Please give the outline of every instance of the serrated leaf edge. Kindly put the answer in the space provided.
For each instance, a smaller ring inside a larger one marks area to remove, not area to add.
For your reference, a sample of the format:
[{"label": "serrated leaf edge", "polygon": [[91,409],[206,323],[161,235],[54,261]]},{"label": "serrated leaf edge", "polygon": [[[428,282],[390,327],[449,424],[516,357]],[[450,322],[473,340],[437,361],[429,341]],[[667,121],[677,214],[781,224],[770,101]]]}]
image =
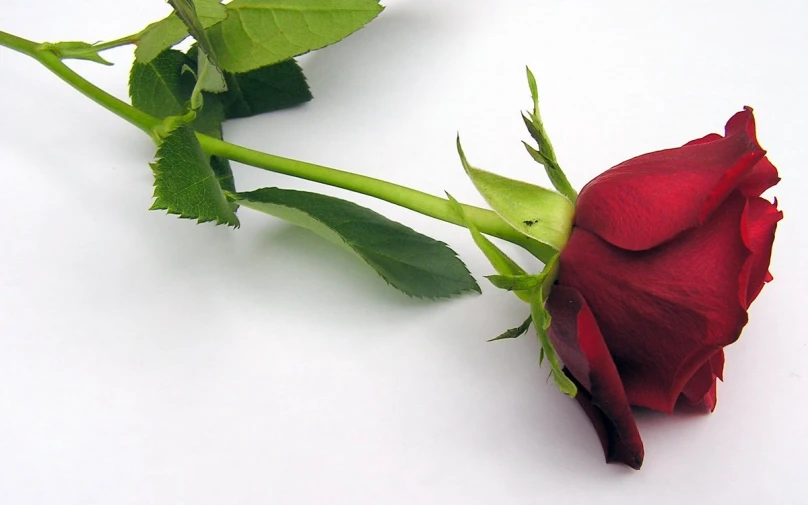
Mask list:
[{"label": "serrated leaf edge", "polygon": [[[332,231],[339,237],[343,244],[349,248],[390,286],[412,298],[434,300],[445,299],[465,293],[472,292],[482,293],[481,288],[465,264],[453,249],[444,242],[431,238],[400,223],[395,223],[408,231],[428,239],[446,248],[458,262],[471,281],[471,285],[469,288],[450,291],[442,295],[432,296],[415,293],[395,284],[362,254],[356,250],[361,249],[365,251],[364,247],[356,245],[349,241],[341,234],[316,217],[296,207],[273,202],[272,204],[292,209],[305,214],[310,218]],[[267,203],[263,202],[250,200],[248,196],[250,192],[225,193],[238,201],[244,206],[249,208],[250,204],[245,204],[244,201],[255,203]],[[395,258],[385,256],[389,259],[408,266],[408,264]],[[371,254],[382,256],[377,251]],[[375,211],[362,207],[364,209],[375,213]],[[281,188],[264,188],[268,189],[283,189]]]}]

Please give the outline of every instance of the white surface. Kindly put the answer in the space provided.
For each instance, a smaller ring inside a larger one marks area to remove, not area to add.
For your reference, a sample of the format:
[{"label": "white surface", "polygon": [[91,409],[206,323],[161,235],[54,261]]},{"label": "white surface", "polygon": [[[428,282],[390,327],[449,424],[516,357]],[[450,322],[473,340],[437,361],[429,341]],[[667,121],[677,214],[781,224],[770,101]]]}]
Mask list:
[{"label": "white surface", "polygon": [[[718,410],[707,416],[637,414],[647,456],[641,472],[605,463],[594,431],[577,405],[557,392],[537,365],[538,344],[531,338],[488,344],[485,340],[523,320],[522,303],[485,285],[485,294],[439,303],[415,302],[394,291],[353,258],[308,233],[243,209],[238,232],[150,213],[152,144],[139,131],[79,95],[29,58],[0,49],[0,146],[4,201],[0,224],[0,503],[9,505],[276,504],[669,504],[808,503],[808,341],[804,298],[808,241],[806,158],[806,4],[797,1],[391,0],[380,18],[350,39],[302,59],[316,100],[302,108],[227,124],[227,138],[251,147],[388,179],[435,193],[449,190],[462,201],[481,203],[461,171],[452,142],[458,129],[473,163],[520,179],[545,180],[518,142],[527,138],[518,112],[529,105],[523,67],[528,63],[538,74],[544,116],[562,162],[577,188],[608,167],[636,154],[676,145],[722,128],[730,115],[746,104],[755,106],[760,138],[784,179],[774,191],[786,216],[779,228],[771,270],[777,279],[757,299],[741,340],[727,350],[726,382],[720,385]],[[136,31],[168,10],[161,1],[41,1],[4,4],[0,29],[38,40],[105,40]],[[491,271],[464,231],[368,198],[354,199],[454,246],[478,278]],[[108,68],[80,62],[74,68],[123,98],[131,50],[119,49],[107,54],[118,65]],[[237,172],[240,189],[271,185],[312,188],[317,186],[242,167]]]}]

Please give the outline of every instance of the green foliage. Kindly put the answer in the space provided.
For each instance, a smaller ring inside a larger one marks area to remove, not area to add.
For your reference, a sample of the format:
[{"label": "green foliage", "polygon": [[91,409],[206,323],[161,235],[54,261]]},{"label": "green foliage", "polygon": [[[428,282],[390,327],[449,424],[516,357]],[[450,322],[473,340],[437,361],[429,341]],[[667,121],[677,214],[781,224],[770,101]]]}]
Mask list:
[{"label": "green foliage", "polygon": [[154,203],[151,209],[164,209],[183,218],[196,219],[201,223],[210,221],[237,227],[239,222],[232,207],[224,195],[216,174],[210,165],[209,158],[202,150],[194,132],[190,126],[182,125],[170,132],[163,140],[157,152],[157,160],[152,166],[155,176]]},{"label": "green foliage", "polygon": [[532,316],[529,316],[519,327],[513,328],[507,330],[498,336],[487,341],[489,342],[498,341],[498,340],[518,338],[519,337],[527,332],[532,322]]},{"label": "green foliage", "polygon": [[[226,92],[218,94],[203,93],[202,108],[196,111],[196,117],[190,124],[195,130],[216,138],[222,139],[222,123],[226,118],[248,116],[299,104],[312,98],[300,67],[292,59],[242,74],[225,74],[229,85]],[[155,58],[145,63],[138,61],[133,63],[130,75],[129,88],[133,106],[153,116],[163,119],[186,114],[195,85],[194,75],[199,74],[197,65],[200,58],[198,48],[194,45],[187,54],[171,49],[164,51]],[[235,193],[235,184],[229,159],[212,157],[210,163],[224,190]]]},{"label": "green foliage", "polygon": [[[475,243],[483,253],[497,272],[503,275],[513,276],[518,275],[526,275],[526,273],[521,267],[490,240],[482,234],[468,217],[465,212],[461,204],[447,192],[446,195],[453,209],[461,218],[465,226],[470,232]],[[516,292],[517,296],[529,303],[529,293]]]},{"label": "green foliage", "polygon": [[[212,62],[216,64],[215,52],[212,48],[205,32],[205,26],[198,14],[193,0],[168,0],[174,9],[176,15],[183,23],[187,29],[188,33],[195,39],[197,44]],[[216,17],[218,18],[221,14],[223,6],[213,7],[211,4],[212,9],[216,9]]]},{"label": "green foliage", "polygon": [[469,291],[481,290],[464,265],[447,245],[418,233],[373,211],[350,202],[320,194],[274,188],[264,188],[251,192],[239,193],[233,196],[239,204],[283,219],[311,230],[338,245],[346,248],[359,256],[390,284],[408,295],[421,298],[443,298]]},{"label": "green foliage", "polygon": [[540,366],[546,357],[551,366],[551,374],[560,390],[573,398],[578,393],[574,384],[564,373],[556,352],[547,331],[551,323],[551,317],[545,306],[545,293],[557,275],[558,261],[558,254],[548,262],[540,273],[535,275],[528,275],[523,272],[506,273],[485,277],[498,288],[514,292],[531,305],[531,317],[520,326],[508,330],[490,341],[519,337],[526,332],[532,321],[541,345],[539,362]]},{"label": "green foliage", "polygon": [[235,73],[244,72],[283,61],[295,56],[335,43],[359,29],[377,16],[383,9],[376,0],[236,0],[224,5],[217,0],[171,0],[176,11],[166,18],[150,25],[141,32],[137,42],[136,59],[144,64],[167,49],[182,41],[190,32],[218,68]]},{"label": "green foliage", "polygon": [[222,97],[224,103],[226,119],[248,117],[263,113],[296,106],[311,100],[312,96],[302,70],[294,59],[290,59],[240,74],[225,73],[228,90]]},{"label": "green foliage", "polygon": [[[141,63],[146,63],[157,57],[160,53],[180,42],[188,36],[189,32],[188,28],[176,11],[167,17],[149,25],[141,32],[137,42],[137,48],[135,52],[136,59]],[[217,0],[194,0],[196,16],[202,28],[206,29],[223,20],[227,17],[227,9]]]},{"label": "green foliage", "polygon": [[[217,95],[224,106],[225,119],[229,119],[249,117],[259,114],[296,106],[311,100],[312,96],[302,70],[294,59],[290,59],[243,73],[236,74],[224,71],[227,90]],[[187,53],[189,58],[196,60],[198,49],[193,45]]]},{"label": "green foliage", "polygon": [[[227,90],[227,85],[223,73],[215,65],[209,56],[204,53],[201,49],[197,49],[198,58],[197,59],[197,84],[196,86],[199,90],[214,93],[221,93]],[[192,103],[194,96],[192,93]]]},{"label": "green foliage", "polygon": [[168,0],[174,9],[176,14],[185,25],[189,33],[195,40],[198,48],[197,75],[197,81],[191,96],[191,108],[195,110],[201,108],[203,99],[201,92],[205,91],[215,93],[221,93],[227,89],[224,77],[219,67],[215,53],[207,36],[202,22],[197,14],[193,1],[189,0]]},{"label": "green foliage", "polygon": [[533,111],[529,113],[524,113],[522,117],[530,134],[538,144],[538,150],[523,142],[526,149],[534,160],[544,166],[546,172],[554,187],[574,204],[577,200],[577,193],[572,187],[558,163],[552,144],[545,130],[539,111],[538,87],[533,73],[527,68],[527,77],[533,103]]},{"label": "green foliage", "polygon": [[[185,114],[194,86],[194,76],[192,72],[183,72],[184,67],[195,67],[195,60],[176,50],[166,50],[148,63],[134,62],[130,73],[129,90],[133,105],[140,110],[161,119]],[[222,123],[225,118],[225,109],[217,95],[205,94],[202,109],[196,111],[196,117],[191,124],[195,130],[216,138],[222,139]],[[225,190],[235,191],[233,176],[228,159],[217,158],[210,161]]]},{"label": "green foliage", "polygon": [[225,6],[229,15],[223,21],[207,29],[207,35],[216,54],[217,64],[224,70],[236,73],[244,72],[282,61],[337,42],[362,27],[377,16],[383,9],[376,0],[234,0]]},{"label": "green foliage", "polygon": [[573,219],[574,206],[567,198],[556,192],[535,185],[505,177],[473,167],[468,163],[458,137],[457,147],[464,169],[480,193],[493,210],[514,228],[524,234],[557,250],[562,249],[570,236]]},{"label": "green foliage", "polygon": [[509,291],[529,291],[541,285],[544,280],[544,276],[538,275],[491,275],[485,277],[497,288]]},{"label": "green foliage", "polygon": [[[228,159],[217,156],[211,156],[210,160],[210,164],[218,180],[222,190],[232,193],[236,191],[234,178],[230,164]],[[237,204],[231,204],[235,210],[238,206]]]},{"label": "green foliage", "polygon": [[109,66],[113,64],[100,56],[98,48],[95,45],[79,41],[67,41],[65,42],[49,43],[43,44],[43,49],[50,51],[62,59],[77,59],[90,61]]},{"label": "green foliage", "polygon": [[551,374],[558,388],[565,394],[574,398],[577,393],[577,389],[575,385],[566,375],[563,370],[553,345],[549,338],[547,331],[551,323],[551,317],[545,306],[544,301],[543,290],[539,288],[533,291],[531,299],[531,315],[533,324],[536,330],[541,347],[542,354],[540,360],[545,357],[550,364],[551,368]]},{"label": "green foliage", "polygon": [[149,114],[159,118],[183,114],[186,110],[186,105],[194,85],[193,75],[182,73],[183,67],[190,63],[184,53],[174,50],[167,50],[147,63],[135,61],[131,69],[129,83],[129,91],[133,106]]}]

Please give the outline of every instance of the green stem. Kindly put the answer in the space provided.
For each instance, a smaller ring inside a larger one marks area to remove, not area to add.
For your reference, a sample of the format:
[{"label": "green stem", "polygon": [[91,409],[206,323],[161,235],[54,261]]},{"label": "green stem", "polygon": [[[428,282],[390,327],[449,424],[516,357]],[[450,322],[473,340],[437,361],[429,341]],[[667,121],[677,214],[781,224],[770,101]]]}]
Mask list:
[{"label": "green stem", "polygon": [[0,45],[4,46],[35,58],[37,49],[40,44],[31,41],[0,30]]},{"label": "green stem", "polygon": [[[465,227],[462,219],[453,209],[451,203],[446,199],[393,183],[370,177],[323,166],[261,152],[196,133],[205,152],[259,168],[312,181],[371,196],[446,222]],[[482,233],[506,240],[525,248],[545,263],[555,254],[555,250],[523,235],[508,224],[493,211],[469,205],[461,204],[467,217]]]},{"label": "green stem", "polygon": [[153,117],[133,107],[127,103],[113,96],[86,80],[66,65],[61,59],[42,44],[27,40],[5,32],[0,31],[0,46],[4,46],[29,56],[35,59],[64,81],[83,94],[105,108],[151,135],[154,129],[162,123],[159,119]]},{"label": "green stem", "polygon": [[93,49],[97,52],[103,51],[111,49],[118,47],[132,44],[137,43],[141,36],[141,33],[137,33],[111,41],[103,42],[93,45]]},{"label": "green stem", "polygon": [[[434,218],[464,227],[461,217],[456,214],[448,200],[406,187],[378,179],[314,164],[273,155],[253,150],[198,133],[197,136],[205,152],[274,172],[292,176],[372,196]],[[34,58],[66,82],[92,100],[141,129],[154,138],[162,121],[135,108],[92,84],[63,63],[60,58],[37,43],[0,31],[0,45],[5,46]],[[555,255],[555,250],[527,237],[514,229],[492,211],[468,205],[462,205],[467,218],[473,222],[480,232],[509,241],[524,248],[546,263]]]}]

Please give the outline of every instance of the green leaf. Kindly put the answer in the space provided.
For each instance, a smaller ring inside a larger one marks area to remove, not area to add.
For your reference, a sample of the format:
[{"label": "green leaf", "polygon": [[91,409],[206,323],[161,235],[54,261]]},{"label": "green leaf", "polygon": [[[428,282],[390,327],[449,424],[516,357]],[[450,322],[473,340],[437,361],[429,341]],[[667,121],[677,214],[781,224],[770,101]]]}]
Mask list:
[{"label": "green leaf", "polygon": [[464,265],[447,245],[418,233],[375,212],[347,201],[314,193],[274,188],[264,188],[254,191],[233,195],[239,204],[283,219],[311,230],[338,245],[346,248],[359,256],[390,284],[408,295],[421,298],[443,298],[469,291],[481,290]]},{"label": "green leaf", "polygon": [[547,331],[551,323],[551,317],[544,304],[543,290],[540,288],[534,290],[531,299],[531,315],[533,324],[536,330],[541,347],[540,364],[543,357],[551,364],[551,374],[558,388],[565,394],[574,398],[577,393],[577,389],[575,385],[566,375],[563,370],[553,345],[549,338]]},{"label": "green leaf", "polygon": [[[196,65],[183,54],[175,50],[167,50],[148,63],[134,62],[130,73],[129,90],[133,107],[161,119],[184,114],[187,110],[187,105],[194,87],[194,78],[191,72],[182,72],[184,66]],[[207,94],[205,98],[203,108],[197,112],[197,117],[191,125],[198,131],[221,139],[221,123],[224,119],[224,109],[222,103],[213,95]]]},{"label": "green leaf", "polygon": [[[205,31],[205,26],[198,15],[193,0],[168,0],[174,9],[177,16],[185,25],[189,33],[196,41],[211,63],[218,67],[214,49],[212,48]],[[217,15],[221,13],[221,5],[218,10]]]},{"label": "green leaf", "polygon": [[[311,100],[312,96],[302,70],[294,59],[290,59],[243,73],[236,74],[224,71],[227,91],[218,95],[225,107],[225,115],[226,119],[249,117],[259,114],[296,106]],[[187,52],[189,58],[197,59],[197,49],[194,44]]]},{"label": "green leaf", "polygon": [[[182,72],[185,66],[194,67],[196,62],[177,50],[166,50],[148,63],[134,62],[131,70],[129,87],[132,104],[136,108],[161,119],[185,114],[194,86],[194,80],[192,72]],[[203,107],[197,111],[196,116],[191,125],[195,130],[216,138],[222,139],[222,123],[225,118],[224,107],[217,95],[204,94]],[[211,166],[220,182],[222,189],[233,192],[235,188],[233,173],[228,159],[212,157],[210,161]],[[232,205],[234,209],[238,206]]]},{"label": "green leaf", "polygon": [[544,277],[540,275],[491,275],[485,277],[497,288],[509,291],[529,291],[541,285],[544,280]]},{"label": "green leaf", "polygon": [[494,211],[514,228],[524,234],[557,250],[561,250],[566,244],[571,232],[574,212],[574,206],[567,198],[557,192],[528,183],[508,178],[473,167],[467,161],[458,137],[457,142],[458,152],[465,170],[477,189]]},{"label": "green leaf", "polygon": [[167,50],[147,63],[136,61],[132,65],[129,82],[129,91],[133,106],[142,111],[159,118],[183,114],[186,110],[186,105],[194,85],[194,77],[188,73],[183,73],[182,70],[189,62],[184,53],[174,50]]},{"label": "green leaf", "polygon": [[487,341],[489,342],[498,341],[498,340],[518,338],[519,337],[527,332],[532,322],[532,316],[530,316],[518,327],[509,329],[504,332],[498,336]]},{"label": "green leaf", "polygon": [[[180,42],[188,36],[188,29],[184,22],[174,12],[166,18],[151,24],[142,31],[138,40],[135,55],[139,62],[146,63],[157,57],[160,53]],[[197,17],[203,28],[207,29],[226,18],[227,14],[225,6],[221,4],[219,0],[194,0]]]},{"label": "green leaf", "polygon": [[[196,65],[196,53],[187,55],[175,50],[166,50],[148,63],[134,62],[131,70],[129,86],[133,106],[160,119],[185,114],[194,86],[193,72],[182,72],[186,66],[194,70]],[[218,95],[204,93],[203,108],[196,112],[196,117],[190,125],[197,131],[216,138],[222,139],[222,123],[225,118],[225,109]],[[235,192],[233,173],[228,159],[212,157],[210,163],[220,182],[223,190]],[[234,210],[238,206],[233,204]]]},{"label": "green leaf", "polygon": [[229,15],[225,20],[208,29],[207,34],[216,54],[218,66],[227,71],[237,73],[244,72],[282,61],[337,42],[362,27],[377,16],[383,9],[376,0],[234,0],[226,6]]},{"label": "green leaf", "polygon": [[164,138],[157,152],[157,160],[152,166],[155,176],[154,203],[150,210],[163,209],[182,218],[197,219],[199,223],[212,221],[237,227],[240,223],[222,190],[216,174],[209,163],[209,157],[203,152],[194,132],[190,126],[184,125],[175,129]]},{"label": "green leaf", "polygon": [[294,59],[290,59],[275,64],[263,67],[244,73],[237,74],[225,73],[228,91],[221,97],[225,104],[225,114],[228,119],[246,117],[300,105],[312,99],[311,93],[302,70]]},{"label": "green leaf", "polygon": [[198,87],[203,91],[214,93],[221,93],[227,91],[227,86],[224,75],[220,69],[216,67],[212,61],[203,50],[197,49],[198,60],[197,61],[197,71]]},{"label": "green leaf", "polygon": [[[210,164],[216,176],[222,189],[227,192],[232,193],[236,191],[234,178],[230,164],[228,159],[217,156],[211,156],[210,160]],[[233,203],[234,208],[239,205]]]}]

